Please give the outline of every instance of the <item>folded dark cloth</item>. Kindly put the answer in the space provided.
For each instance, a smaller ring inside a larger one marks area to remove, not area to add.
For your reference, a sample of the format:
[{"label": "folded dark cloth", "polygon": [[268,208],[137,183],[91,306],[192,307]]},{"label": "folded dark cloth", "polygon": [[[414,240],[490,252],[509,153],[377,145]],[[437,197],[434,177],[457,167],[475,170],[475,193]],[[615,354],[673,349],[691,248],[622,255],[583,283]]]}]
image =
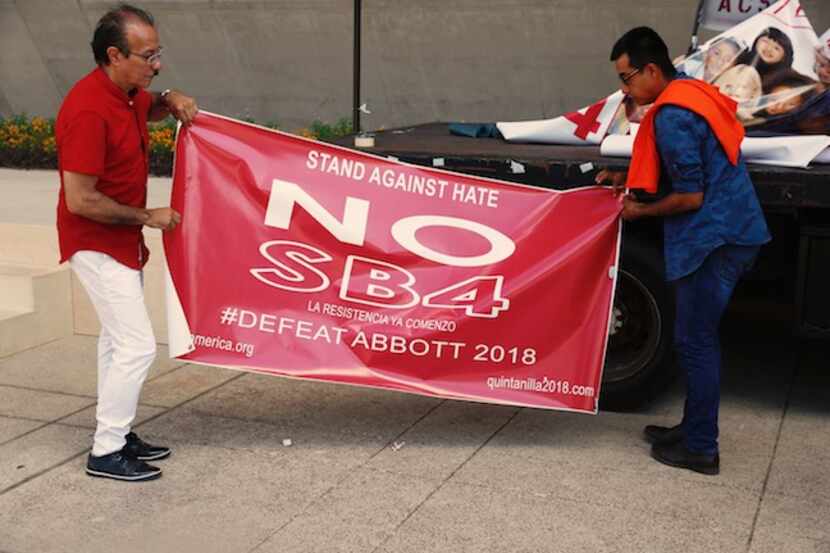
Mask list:
[{"label": "folded dark cloth", "polygon": [[451,134],[475,138],[495,138],[502,139],[503,137],[501,133],[498,129],[495,123],[449,123],[449,130]]}]

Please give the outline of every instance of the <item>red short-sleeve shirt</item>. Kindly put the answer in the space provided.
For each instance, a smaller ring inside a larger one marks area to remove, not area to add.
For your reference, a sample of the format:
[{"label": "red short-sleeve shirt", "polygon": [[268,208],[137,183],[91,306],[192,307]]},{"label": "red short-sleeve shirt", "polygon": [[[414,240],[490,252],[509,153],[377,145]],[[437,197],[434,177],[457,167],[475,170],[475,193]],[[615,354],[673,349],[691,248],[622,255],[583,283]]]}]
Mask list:
[{"label": "red short-sleeve shirt", "polygon": [[61,185],[57,210],[57,224],[59,239],[61,262],[68,260],[79,250],[92,250],[107,254],[123,264],[138,270],[147,262],[149,252],[143,242],[142,225],[124,225],[100,223],[68,211],[64,189],[64,171],[97,176],[97,190],[121,204],[139,208],[146,207],[149,148],[147,121],[153,97],[142,88],[128,95],[112,81],[103,69],[96,68],[72,87],[63,102],[56,121],[56,139]]}]

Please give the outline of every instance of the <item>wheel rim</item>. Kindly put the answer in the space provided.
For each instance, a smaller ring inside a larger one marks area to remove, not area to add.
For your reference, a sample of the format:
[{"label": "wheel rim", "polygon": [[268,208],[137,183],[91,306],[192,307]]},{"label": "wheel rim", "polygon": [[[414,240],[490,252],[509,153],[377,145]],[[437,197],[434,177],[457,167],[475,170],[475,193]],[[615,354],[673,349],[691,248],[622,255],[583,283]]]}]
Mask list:
[{"label": "wheel rim", "polygon": [[659,308],[655,297],[643,283],[627,271],[620,270],[610,324],[609,340],[603,376],[603,383],[618,382],[631,379],[643,371],[654,357],[660,344],[662,332],[662,322]]}]

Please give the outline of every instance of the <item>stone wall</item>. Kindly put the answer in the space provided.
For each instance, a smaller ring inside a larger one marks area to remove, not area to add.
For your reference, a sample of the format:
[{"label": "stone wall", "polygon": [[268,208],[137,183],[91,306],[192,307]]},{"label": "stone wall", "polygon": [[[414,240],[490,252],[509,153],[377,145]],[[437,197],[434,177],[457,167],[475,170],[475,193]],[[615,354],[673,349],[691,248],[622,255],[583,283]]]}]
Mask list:
[{"label": "stone wall", "polygon": [[[607,58],[613,41],[628,28],[642,24],[653,26],[663,34],[675,55],[687,48],[696,0],[363,0],[363,97],[373,114],[362,119],[367,129],[438,120],[510,120],[549,117],[586,105],[618,86]],[[350,114],[352,98],[352,0],[156,0],[137,3],[155,14],[165,51],[164,67],[153,88],[178,87],[196,96],[204,109],[236,117],[251,117],[262,122],[276,121],[289,131],[318,119],[329,122]],[[0,115],[23,112],[53,116],[69,87],[93,66],[89,44],[94,23],[111,3],[94,0],[0,0]],[[818,34],[830,26],[830,1],[806,0],[802,2]]]}]

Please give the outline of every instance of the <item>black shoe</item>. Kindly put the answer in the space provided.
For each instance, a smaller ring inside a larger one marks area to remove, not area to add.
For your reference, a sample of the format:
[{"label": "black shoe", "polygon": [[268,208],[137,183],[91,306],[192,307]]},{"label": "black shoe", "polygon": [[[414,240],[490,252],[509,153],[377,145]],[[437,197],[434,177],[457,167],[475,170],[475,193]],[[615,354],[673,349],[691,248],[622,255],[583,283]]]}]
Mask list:
[{"label": "black shoe", "polygon": [[652,425],[645,426],[644,430],[645,440],[652,444],[669,445],[680,443],[684,437],[682,426],[681,424],[671,427],[667,427]]},{"label": "black shoe", "polygon": [[161,446],[155,446],[147,443],[140,439],[133,431],[126,435],[126,444],[123,450],[126,454],[143,461],[158,460],[166,458],[171,454],[171,450],[167,447]]},{"label": "black shoe", "polygon": [[162,475],[161,470],[127,454],[123,450],[99,457],[89,455],[86,468],[86,473],[91,476],[108,478],[129,481],[140,481],[156,479]]},{"label": "black shoe", "polygon": [[696,472],[709,475],[715,475],[719,474],[719,454],[710,455],[695,453],[688,450],[682,442],[674,444],[668,445],[655,444],[652,448],[651,454],[654,459],[666,465],[678,468],[684,468]]}]

